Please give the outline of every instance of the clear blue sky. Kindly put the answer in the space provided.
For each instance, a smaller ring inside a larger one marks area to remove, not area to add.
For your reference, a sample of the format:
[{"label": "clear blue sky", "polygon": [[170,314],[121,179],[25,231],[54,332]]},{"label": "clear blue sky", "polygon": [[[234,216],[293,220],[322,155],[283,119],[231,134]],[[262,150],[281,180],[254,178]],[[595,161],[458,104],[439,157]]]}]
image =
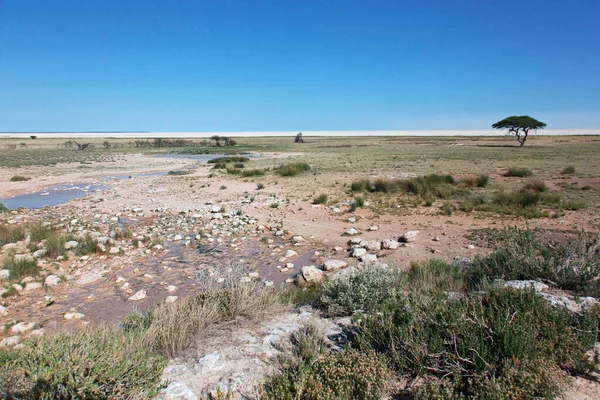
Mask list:
[{"label": "clear blue sky", "polygon": [[512,114],[528,114],[548,123],[548,128],[600,128],[600,0],[523,0],[323,1],[301,0],[250,1],[52,0],[0,0],[0,131],[64,131],[117,130],[196,131],[427,129],[485,129],[498,120]]}]

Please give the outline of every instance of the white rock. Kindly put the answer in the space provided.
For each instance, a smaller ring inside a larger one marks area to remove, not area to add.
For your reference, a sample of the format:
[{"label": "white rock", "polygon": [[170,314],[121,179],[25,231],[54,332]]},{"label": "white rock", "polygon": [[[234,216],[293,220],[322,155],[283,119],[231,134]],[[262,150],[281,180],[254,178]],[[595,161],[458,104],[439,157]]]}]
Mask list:
[{"label": "white rock", "polygon": [[143,299],[147,297],[146,291],[144,290],[139,290],[133,295],[129,297],[129,300],[132,301],[138,301]]},{"label": "white rock", "polygon": [[301,268],[301,274],[302,276],[308,283],[319,282],[323,279],[323,272],[317,268],[313,265],[309,265],[311,266],[305,266]]},{"label": "white rock", "polygon": [[296,243],[304,242],[305,240],[302,236],[296,235],[297,236],[293,236],[292,239],[293,242]]},{"label": "white rock", "polygon": [[519,289],[527,289],[533,287],[536,292],[544,291],[550,288],[549,286],[543,283],[532,280],[514,280],[510,281],[506,281],[502,284],[506,287],[509,287]]},{"label": "white rock", "polygon": [[371,231],[377,231],[379,230],[379,226],[375,225],[373,225],[369,227],[368,230]]},{"label": "white rock", "polygon": [[166,303],[171,303],[175,302],[178,298],[178,296],[176,296],[170,295],[172,296],[167,296],[165,300]]},{"label": "white rock", "polygon": [[12,326],[10,330],[11,333],[21,333],[25,332],[34,328],[35,324],[36,323],[30,322],[28,323],[22,322]]},{"label": "white rock", "polygon": [[193,391],[186,383],[182,382],[171,382],[167,387],[161,390],[155,400],[198,400],[198,397]]},{"label": "white rock", "polygon": [[24,290],[27,292],[34,290],[36,290],[42,288],[42,283],[38,282],[29,282],[27,283],[26,284]]},{"label": "white rock", "polygon": [[362,256],[361,255],[360,260],[365,263],[369,263],[377,261],[377,256],[374,254],[366,254]]},{"label": "white rock", "polygon": [[220,206],[213,206],[211,209],[211,213],[219,213],[221,211],[222,207]]},{"label": "white rock", "polygon": [[47,252],[47,250],[45,249],[42,249],[38,250],[33,253],[33,257],[36,258],[41,258],[45,256]]},{"label": "white rock", "polygon": [[179,234],[178,234],[174,236],[172,240],[175,241],[179,241],[183,239],[183,236]]},{"label": "white rock", "polygon": [[408,231],[401,236],[400,240],[407,243],[413,242],[415,241],[417,236],[420,232],[419,230],[414,230],[412,231]]},{"label": "white rock", "polygon": [[393,250],[398,249],[398,248],[400,245],[401,244],[397,241],[392,239],[384,239],[381,244],[383,249],[388,249]]},{"label": "white rock", "polygon": [[84,317],[84,314],[75,312],[65,313],[64,318],[65,320],[80,319]]},{"label": "white rock", "polygon": [[195,371],[200,374],[204,374],[208,372],[222,369],[226,363],[226,359],[224,355],[219,353],[210,353],[198,360],[194,367]]},{"label": "white rock", "polygon": [[363,248],[356,248],[352,250],[352,252],[351,256],[355,258],[359,258],[367,254],[367,250]]},{"label": "white rock", "polygon": [[15,254],[14,257],[15,261],[19,262],[26,261],[33,261],[33,256],[29,254]]},{"label": "white rock", "polygon": [[78,246],[78,242],[73,240],[74,241],[69,241],[64,244],[64,249],[69,250],[74,248]]},{"label": "white rock", "polygon": [[359,233],[355,228],[351,227],[345,233],[346,235],[353,236],[358,235]]},{"label": "white rock", "polygon": [[111,247],[109,253],[112,254],[118,254],[120,252],[120,248],[118,247]]},{"label": "white rock", "polygon": [[106,236],[102,236],[97,238],[97,242],[100,244],[102,244],[106,245],[106,244],[110,245],[114,244],[114,240],[111,238]]},{"label": "white rock", "polygon": [[45,281],[45,285],[48,286],[54,286],[58,285],[61,281],[61,280],[58,276],[54,275],[50,275],[46,277]]},{"label": "white rock", "polygon": [[0,343],[0,347],[4,347],[15,346],[18,344],[19,344],[20,340],[19,336],[10,336],[12,337],[7,337],[3,339],[2,340]]},{"label": "white rock", "polygon": [[269,280],[265,280],[264,283],[266,287],[270,287],[274,286],[274,282]]},{"label": "white rock", "polygon": [[8,313],[8,308],[7,308],[4,306],[0,305],[0,316],[6,316]]},{"label": "white rock", "polygon": [[171,285],[170,285],[166,287],[166,290],[169,292],[174,292],[178,290],[177,286]]},{"label": "white rock", "polygon": [[326,260],[323,264],[323,270],[328,272],[332,272],[337,271],[347,266],[347,262],[340,260],[330,259],[332,260]]},{"label": "white rock", "polygon": [[475,249],[475,246],[471,244],[469,244],[468,246],[467,244],[467,249],[471,250]]},{"label": "white rock", "polygon": [[370,241],[365,241],[361,242],[361,246],[365,248],[370,251],[377,251],[381,250],[381,242],[374,240],[368,240]]},{"label": "white rock", "polygon": [[10,277],[10,273],[11,271],[7,269],[4,269],[0,270],[0,280],[8,279]]},{"label": "white rock", "polygon": [[259,278],[259,272],[251,272],[247,275],[251,278],[255,278],[253,279]]},{"label": "white rock", "polygon": [[299,254],[296,251],[292,250],[287,250],[284,256],[286,258],[291,258],[296,256]]}]

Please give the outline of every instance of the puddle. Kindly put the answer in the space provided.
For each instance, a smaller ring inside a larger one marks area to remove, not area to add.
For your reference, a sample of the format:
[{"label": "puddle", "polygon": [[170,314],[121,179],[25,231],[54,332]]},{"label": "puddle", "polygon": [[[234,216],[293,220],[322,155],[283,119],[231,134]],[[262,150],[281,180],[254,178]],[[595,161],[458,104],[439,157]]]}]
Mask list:
[{"label": "puddle", "polygon": [[95,192],[106,190],[108,187],[102,183],[96,182],[95,183],[79,184],[64,184],[53,186],[42,191],[36,192],[29,194],[20,195],[10,198],[0,199],[0,202],[10,209],[16,209],[19,207],[23,207],[31,209],[39,209],[48,206],[53,206],[67,202],[76,198],[80,198]]},{"label": "puddle", "polygon": [[[105,190],[111,187],[106,184],[98,181],[94,181],[90,183],[76,183],[62,184],[50,187],[44,190],[28,194],[19,195],[9,198],[4,198],[0,199],[0,203],[2,203],[9,209],[16,209],[20,207],[24,207],[30,209],[40,209],[47,206],[56,206],[77,198],[85,197],[87,194]],[[106,182],[136,178],[162,176],[167,174],[167,171],[126,175],[118,175],[102,176],[101,179]]]}]

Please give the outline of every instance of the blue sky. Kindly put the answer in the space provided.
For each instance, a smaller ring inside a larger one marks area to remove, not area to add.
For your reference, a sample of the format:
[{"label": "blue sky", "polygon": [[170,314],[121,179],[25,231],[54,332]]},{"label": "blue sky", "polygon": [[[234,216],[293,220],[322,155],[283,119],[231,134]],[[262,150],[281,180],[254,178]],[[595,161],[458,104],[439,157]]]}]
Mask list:
[{"label": "blue sky", "polygon": [[527,0],[319,1],[306,0],[246,1],[134,1],[92,0],[62,1],[0,0],[0,131],[97,131],[101,130],[216,131],[427,129],[484,129],[508,115],[527,114],[547,122],[549,128],[600,128],[600,1]]}]

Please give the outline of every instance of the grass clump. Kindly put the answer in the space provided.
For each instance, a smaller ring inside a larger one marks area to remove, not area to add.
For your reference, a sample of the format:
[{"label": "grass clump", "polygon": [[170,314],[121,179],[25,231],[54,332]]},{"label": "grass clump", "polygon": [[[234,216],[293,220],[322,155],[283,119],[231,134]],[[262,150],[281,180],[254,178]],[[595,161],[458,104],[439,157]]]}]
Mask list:
[{"label": "grass clump", "polygon": [[461,292],[464,290],[463,277],[464,274],[462,266],[456,264],[452,264],[440,259],[431,259],[419,262],[412,262],[408,275],[410,286],[421,291],[433,291],[456,292]]},{"label": "grass clump", "polygon": [[425,176],[412,178],[405,180],[399,180],[377,179],[373,181],[366,179],[359,180],[351,183],[350,187],[352,191],[357,192],[367,191],[373,193],[390,193],[403,192],[407,194],[412,194],[424,197],[430,197],[447,198],[451,196],[455,193],[454,185],[456,180],[450,175],[443,175],[431,174]]},{"label": "grass clump", "polygon": [[257,190],[261,190],[265,188],[265,185],[262,183],[258,183],[257,186]]},{"label": "grass clump", "polygon": [[356,311],[370,312],[378,309],[386,301],[392,298],[396,295],[396,288],[399,277],[398,273],[394,270],[389,268],[367,267],[350,276],[328,281],[322,287],[317,300],[317,304],[323,309],[327,315],[334,316],[344,316],[351,315]]},{"label": "grass clump", "polygon": [[223,157],[220,157],[207,161],[207,163],[212,164],[223,164],[236,163],[240,163],[249,162],[250,160],[249,158],[241,156],[227,156]]},{"label": "grass clump", "polygon": [[20,225],[2,224],[0,227],[0,246],[10,243],[15,243],[18,241],[25,239],[26,233],[25,228]]},{"label": "grass clump", "polygon": [[313,204],[326,204],[328,199],[328,198],[327,194],[320,194],[320,195],[314,198],[313,200]]},{"label": "grass clump", "polygon": [[39,272],[39,267],[37,261],[34,259],[20,258],[22,259],[15,259],[14,254],[9,254],[4,260],[2,265],[2,269],[6,269],[10,270],[10,280],[15,281],[28,276],[36,276]]},{"label": "grass clump", "polygon": [[261,176],[265,175],[265,170],[261,168],[249,169],[241,169],[234,166],[235,167],[226,167],[227,173],[230,174],[235,175],[239,175],[243,177]]},{"label": "grass clump", "polygon": [[78,245],[75,249],[75,254],[79,256],[82,255],[87,255],[93,253],[98,253],[102,252],[97,240],[93,236],[88,233],[82,237],[78,241]]},{"label": "grass clump", "polygon": [[460,179],[457,184],[461,187],[466,188],[472,188],[476,187],[483,188],[487,186],[489,182],[489,176],[485,175],[480,175],[478,176],[471,176]]},{"label": "grass clump", "polygon": [[10,211],[6,205],[4,203],[0,202],[0,213],[8,212]]},{"label": "grass clump", "polygon": [[600,255],[591,250],[597,243],[581,234],[566,240],[564,244],[558,243],[542,243],[536,239],[533,231],[516,228],[507,228],[502,234],[506,241],[501,247],[488,255],[476,257],[467,275],[470,286],[477,287],[486,282],[498,279],[507,280],[539,280],[564,290],[570,290],[579,295],[600,297],[600,282],[596,278],[600,273]]},{"label": "grass clump", "polygon": [[189,173],[188,171],[180,170],[172,170],[168,172],[167,175],[176,176],[189,175]]},{"label": "grass clump", "polygon": [[12,182],[15,182],[28,181],[32,179],[31,177],[28,177],[20,175],[15,175],[10,178],[11,183]]},{"label": "grass clump", "polygon": [[294,176],[305,172],[311,169],[310,168],[309,164],[301,162],[282,164],[275,168],[275,172],[280,175],[285,177]]},{"label": "grass clump", "polygon": [[576,170],[574,166],[572,165],[570,165],[566,167],[561,171],[561,174],[565,175],[570,174],[574,174]]},{"label": "grass clump", "polygon": [[107,328],[60,334],[54,337],[43,337],[27,340],[24,344],[23,348],[17,351],[5,350],[0,351],[0,392],[3,398],[69,399],[82,398],[92,399],[137,398],[153,398],[161,387],[161,375],[167,360],[144,349],[138,342],[139,337],[133,334],[125,334]]},{"label": "grass clump", "polygon": [[528,168],[510,167],[503,175],[503,176],[508,177],[529,177],[534,175],[533,171],[532,170]]},{"label": "grass clump", "polygon": [[214,289],[191,296],[174,303],[159,303],[145,313],[140,315],[130,317],[127,322],[127,329],[135,331],[141,331],[140,344],[163,354],[172,356],[185,349],[196,340],[198,334],[207,335],[216,324],[234,320],[241,317],[253,320],[270,315],[274,312],[286,308],[280,291],[274,290],[255,284],[244,284],[232,282],[222,289]]}]

